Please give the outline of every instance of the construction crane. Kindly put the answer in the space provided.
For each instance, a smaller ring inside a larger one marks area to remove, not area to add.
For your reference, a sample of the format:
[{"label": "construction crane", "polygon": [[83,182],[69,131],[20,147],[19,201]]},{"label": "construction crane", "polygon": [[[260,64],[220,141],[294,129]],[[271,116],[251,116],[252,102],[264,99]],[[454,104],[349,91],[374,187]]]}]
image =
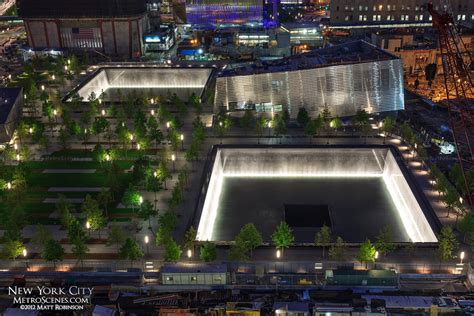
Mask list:
[{"label": "construction crane", "polygon": [[446,12],[440,13],[434,9],[432,2],[425,5],[432,17],[433,27],[437,30],[443,70],[446,93],[446,102],[449,112],[449,118],[457,154],[457,157],[462,170],[466,189],[466,197],[472,208],[474,200],[473,194],[474,190],[470,185],[469,177],[470,171],[474,169],[474,106],[473,99],[468,99],[473,95],[473,85],[469,68],[472,62],[472,58],[467,50],[455,25],[453,16],[449,12],[447,3],[444,7]]}]

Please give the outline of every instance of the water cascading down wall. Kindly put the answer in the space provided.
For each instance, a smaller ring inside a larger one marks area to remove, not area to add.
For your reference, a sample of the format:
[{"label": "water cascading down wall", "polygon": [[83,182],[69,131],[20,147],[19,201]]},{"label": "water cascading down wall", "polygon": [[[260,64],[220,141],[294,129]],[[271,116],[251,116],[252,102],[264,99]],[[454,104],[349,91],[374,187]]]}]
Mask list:
[{"label": "water cascading down wall", "polygon": [[108,67],[99,69],[94,76],[78,88],[77,92],[85,101],[93,92],[97,97],[104,93],[113,89],[134,90],[140,90],[161,89],[172,93],[179,90],[187,89],[191,93],[193,92],[199,96],[204,88],[212,72],[211,68],[169,68],[147,67],[140,68],[122,67]]},{"label": "water cascading down wall", "polygon": [[[303,178],[307,179],[354,178],[372,178],[380,180],[380,185],[384,186],[391,200],[391,204],[395,206],[397,215],[409,240],[416,243],[437,242],[437,239],[415,195],[397,162],[396,157],[388,147],[381,148],[221,148],[217,150],[202,210],[198,228],[197,239],[202,241],[207,240],[216,241],[214,230],[220,207],[220,200],[225,180],[231,178],[253,179],[274,178]],[[344,199],[344,195],[352,191],[349,187],[340,192],[340,199]],[[355,217],[359,210],[355,209]],[[370,198],[365,203],[371,203]]]}]

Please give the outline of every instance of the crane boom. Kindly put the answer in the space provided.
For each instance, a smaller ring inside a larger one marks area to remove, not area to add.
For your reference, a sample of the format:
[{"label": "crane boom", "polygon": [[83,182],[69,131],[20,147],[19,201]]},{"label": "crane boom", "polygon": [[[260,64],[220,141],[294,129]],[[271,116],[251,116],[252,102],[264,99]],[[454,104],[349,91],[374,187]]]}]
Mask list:
[{"label": "crane boom", "polygon": [[471,186],[470,175],[470,171],[474,169],[474,107],[473,100],[469,98],[473,93],[473,86],[469,66],[472,62],[472,58],[469,54],[455,26],[454,20],[451,14],[447,13],[440,13],[435,10],[432,3],[428,3],[427,9],[431,15],[434,28],[437,30],[444,76],[444,82],[446,90],[446,101],[449,112],[449,118],[457,153],[457,157],[463,173],[464,182],[466,190],[464,192],[471,207],[474,200],[473,194],[474,190]]}]

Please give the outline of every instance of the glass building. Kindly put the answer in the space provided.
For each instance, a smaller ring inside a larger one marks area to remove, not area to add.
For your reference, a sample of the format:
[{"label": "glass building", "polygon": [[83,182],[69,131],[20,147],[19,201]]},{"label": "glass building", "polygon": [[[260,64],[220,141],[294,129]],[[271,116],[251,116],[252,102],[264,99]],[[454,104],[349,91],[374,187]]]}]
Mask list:
[{"label": "glass building", "polygon": [[271,62],[261,62],[236,68],[229,67],[220,74],[216,81],[215,102],[215,111],[223,110],[228,111],[247,109],[254,109],[258,112],[277,112],[287,108],[291,118],[296,118],[299,108],[304,107],[313,118],[322,113],[326,105],[333,116],[353,116],[358,110],[363,109],[370,113],[400,110],[404,108],[403,78],[403,67],[400,59],[364,41],[355,42],[338,45],[303,54],[297,55]]}]

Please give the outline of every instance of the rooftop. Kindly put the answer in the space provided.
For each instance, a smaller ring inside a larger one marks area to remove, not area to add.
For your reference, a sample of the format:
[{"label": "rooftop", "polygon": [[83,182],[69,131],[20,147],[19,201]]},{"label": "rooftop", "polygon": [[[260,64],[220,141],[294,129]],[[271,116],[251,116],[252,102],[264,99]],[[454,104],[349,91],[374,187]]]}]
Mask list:
[{"label": "rooftop", "polygon": [[0,124],[5,124],[8,118],[8,116],[12,109],[16,101],[20,95],[22,90],[21,88],[0,88]]},{"label": "rooftop", "polygon": [[146,0],[66,0],[17,0],[18,13],[21,18],[40,18],[44,17],[71,18],[85,17],[83,18],[98,17],[124,17],[144,14],[146,11]]},{"label": "rooftop", "polygon": [[359,40],[329,47],[272,61],[260,61],[240,66],[229,67],[222,72],[220,76],[250,75],[254,74],[274,72],[283,72],[339,65],[361,63],[376,61],[397,59],[399,58],[373,45],[362,40]]}]

